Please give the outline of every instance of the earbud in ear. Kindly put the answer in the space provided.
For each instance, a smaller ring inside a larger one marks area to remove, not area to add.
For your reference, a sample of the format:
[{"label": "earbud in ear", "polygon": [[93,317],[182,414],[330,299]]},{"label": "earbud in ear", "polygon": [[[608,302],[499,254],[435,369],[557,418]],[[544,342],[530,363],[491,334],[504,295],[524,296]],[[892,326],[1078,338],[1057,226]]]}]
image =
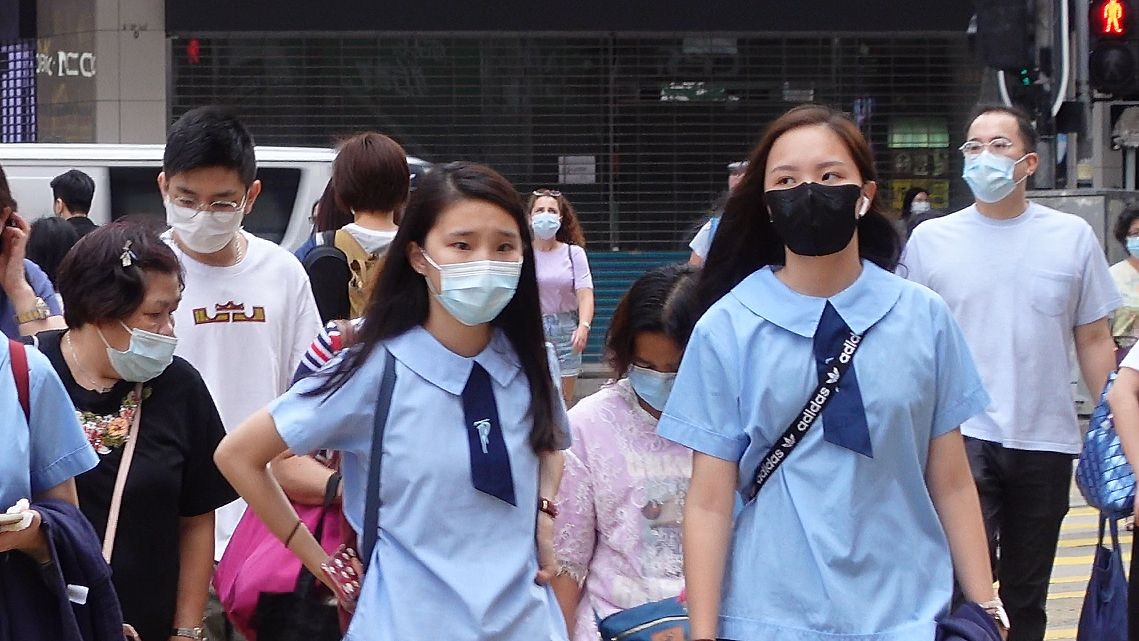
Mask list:
[{"label": "earbud in ear", "polygon": [[861,197],[862,203],[856,215],[856,219],[861,219],[868,212],[871,205],[871,199],[864,194]]}]

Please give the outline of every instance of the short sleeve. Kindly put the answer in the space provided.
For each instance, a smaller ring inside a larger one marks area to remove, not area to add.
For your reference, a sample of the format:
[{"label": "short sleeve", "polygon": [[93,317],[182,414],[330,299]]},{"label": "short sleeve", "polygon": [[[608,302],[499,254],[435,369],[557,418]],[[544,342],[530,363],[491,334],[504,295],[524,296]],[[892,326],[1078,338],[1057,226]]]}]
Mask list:
[{"label": "short sleeve", "polygon": [[341,334],[335,322],[326,324],[312,341],[301,360],[294,375],[293,383],[314,373],[328,363],[341,348]]},{"label": "short sleeve", "polygon": [[40,267],[30,260],[25,259],[25,272],[29,285],[34,291],[36,296],[44,300],[50,311],[51,315],[59,316],[63,313],[60,297],[56,293],[47,275]]},{"label": "short sleeve", "polygon": [[740,387],[735,365],[737,356],[734,350],[720,341],[735,334],[724,312],[714,309],[698,322],[683,356],[674,386],[658,424],[658,435],[699,452],[728,461],[738,462],[750,441],[741,422],[738,406]]},{"label": "short sleeve", "polygon": [[287,358],[284,362],[282,389],[288,386],[292,376],[296,373],[313,339],[322,329],[320,316],[308,277],[300,266],[294,263],[289,266],[298,272],[294,301],[297,311],[287,347]]},{"label": "short sleeve", "polygon": [[711,247],[712,239],[711,220],[701,226],[689,244],[689,248],[696,254],[702,258],[706,258]]},{"label": "short sleeve", "polygon": [[213,460],[213,454],[225,434],[224,426],[215,404],[199,374],[186,362],[187,380],[177,382],[190,388],[186,396],[188,403],[186,414],[191,418],[188,426],[188,450],[183,475],[179,506],[179,514],[184,517],[193,517],[212,511],[237,499],[238,495],[218,470]]},{"label": "short sleeve", "polygon": [[905,244],[901,258],[895,271],[898,275],[911,281],[929,286],[928,278],[924,271],[920,256],[920,247],[922,235],[921,231],[915,228],[911,237]]},{"label": "short sleeve", "polygon": [[[385,350],[379,344],[369,355],[366,362],[360,365],[338,389],[325,393],[315,392],[328,379],[323,375],[311,376],[298,381],[282,395],[269,404],[268,410],[273,418],[278,433],[294,454],[301,455],[312,453],[319,449],[334,449],[365,453],[370,446],[373,423],[374,403],[363,399],[375,399],[382,373]],[[340,365],[351,350],[345,350],[335,356],[326,369],[330,372]],[[399,380],[394,396],[398,397]]]},{"label": "short sleeve", "polygon": [[983,412],[990,401],[963,334],[944,303],[939,298],[933,303],[937,306],[933,319],[937,363],[936,398],[931,429],[931,439],[958,428],[966,420]]},{"label": "short sleeve", "polygon": [[93,468],[99,463],[98,458],[77,418],[73,404],[57,374],[46,357],[34,348],[26,347],[30,372],[30,423],[29,428],[31,493],[38,494]]},{"label": "short sleeve", "polygon": [[593,283],[587,256],[583,248],[576,245],[570,245],[570,251],[573,259],[572,264],[574,287],[575,291],[582,289],[593,289]]},{"label": "short sleeve", "polygon": [[594,504],[594,495],[588,467],[584,443],[579,432],[575,436],[575,446],[565,453],[565,468],[557,496],[558,515],[554,540],[555,554],[560,572],[566,573],[580,585],[584,582],[593,556],[596,543],[596,520]]},{"label": "short sleeve", "polygon": [[1079,297],[1075,317],[1075,325],[1088,324],[1108,316],[1122,304],[1122,299],[1110,272],[1106,259],[1089,226],[1085,224],[1083,228],[1081,250],[1084,255],[1084,265],[1081,277]]}]

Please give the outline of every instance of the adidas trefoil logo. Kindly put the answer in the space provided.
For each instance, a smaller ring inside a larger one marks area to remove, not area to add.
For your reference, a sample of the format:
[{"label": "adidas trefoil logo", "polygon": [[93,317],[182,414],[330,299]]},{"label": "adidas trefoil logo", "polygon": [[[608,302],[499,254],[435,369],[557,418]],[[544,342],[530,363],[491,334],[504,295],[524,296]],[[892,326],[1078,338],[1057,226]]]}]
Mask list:
[{"label": "adidas trefoil logo", "polygon": [[827,383],[832,384],[837,383],[840,377],[839,371],[837,367],[830,370],[827,374]]}]

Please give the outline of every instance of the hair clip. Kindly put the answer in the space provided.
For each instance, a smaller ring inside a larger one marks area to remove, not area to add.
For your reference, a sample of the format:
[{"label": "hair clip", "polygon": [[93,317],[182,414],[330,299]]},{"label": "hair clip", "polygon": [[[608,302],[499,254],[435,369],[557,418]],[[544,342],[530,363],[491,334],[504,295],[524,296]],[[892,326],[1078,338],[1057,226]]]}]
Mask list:
[{"label": "hair clip", "polygon": [[126,268],[132,266],[133,262],[131,262],[139,259],[131,247],[133,241],[127,240],[124,245],[120,257],[122,267]]}]

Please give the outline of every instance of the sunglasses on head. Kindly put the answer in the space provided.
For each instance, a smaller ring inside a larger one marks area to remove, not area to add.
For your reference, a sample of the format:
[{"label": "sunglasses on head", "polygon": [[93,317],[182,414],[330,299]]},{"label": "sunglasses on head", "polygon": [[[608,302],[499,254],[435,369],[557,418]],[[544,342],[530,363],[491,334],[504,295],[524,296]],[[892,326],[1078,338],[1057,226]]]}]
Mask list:
[{"label": "sunglasses on head", "polygon": [[562,196],[561,192],[557,190],[545,189],[536,189],[531,193],[535,196],[542,197],[547,196],[556,198]]}]

